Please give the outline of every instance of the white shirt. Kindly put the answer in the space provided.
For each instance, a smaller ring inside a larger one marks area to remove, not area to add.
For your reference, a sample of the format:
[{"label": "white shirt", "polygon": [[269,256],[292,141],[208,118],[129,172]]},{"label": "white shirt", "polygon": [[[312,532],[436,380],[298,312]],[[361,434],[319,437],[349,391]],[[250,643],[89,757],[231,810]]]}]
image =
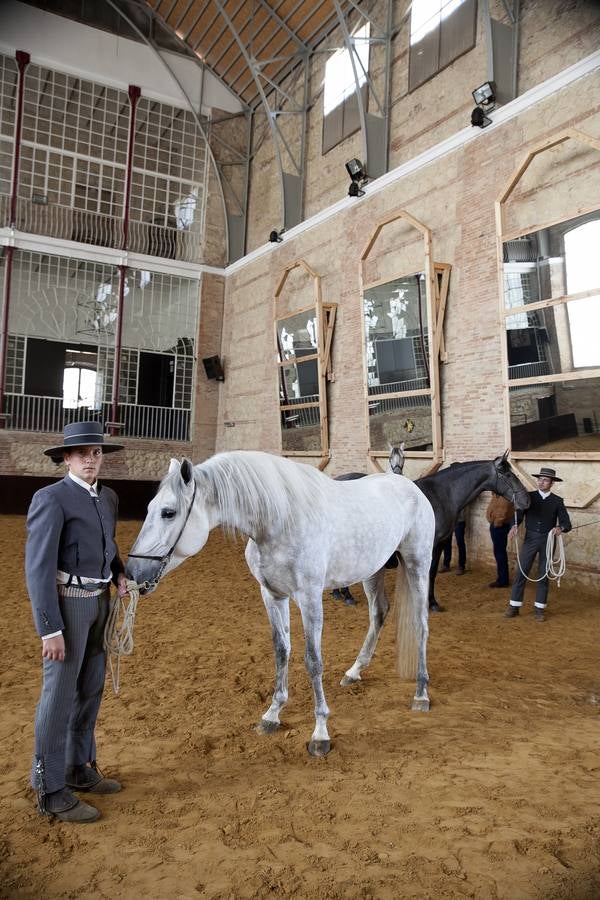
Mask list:
[{"label": "white shirt", "polygon": [[551,491],[543,492],[539,489],[538,488],[538,492],[543,499],[546,499],[551,493]]},{"label": "white shirt", "polygon": [[[98,499],[98,481],[91,485],[73,474],[69,471],[67,476],[81,487],[88,491],[93,498]],[[67,584],[71,577],[71,575],[60,570],[57,570],[57,584]],[[105,579],[90,578],[84,576],[80,576],[80,583],[94,583],[103,582],[107,584],[111,581],[111,578]],[[61,630],[53,633],[42,636],[42,640],[46,640],[63,634]]]}]

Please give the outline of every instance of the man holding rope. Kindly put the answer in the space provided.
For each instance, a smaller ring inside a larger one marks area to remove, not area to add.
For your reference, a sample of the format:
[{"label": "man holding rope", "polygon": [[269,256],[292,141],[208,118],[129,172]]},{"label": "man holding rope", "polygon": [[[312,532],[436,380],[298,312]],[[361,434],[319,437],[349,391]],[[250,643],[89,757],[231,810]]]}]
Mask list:
[{"label": "man holding rope", "polygon": [[555,536],[571,531],[572,525],[562,497],[552,493],[553,482],[562,482],[553,468],[541,467],[539,473],[534,473],[538,480],[538,489],[529,493],[531,506],[525,511],[517,510],[517,522],[509,531],[509,538],[516,538],[519,524],[525,518],[526,533],[519,559],[518,569],[512,588],[509,606],[504,617],[511,618],[518,616],[522,605],[525,582],[537,554],[538,557],[538,574],[535,604],[535,617],[538,622],[544,622],[548,590],[548,556],[547,545],[550,532]]},{"label": "man holding rope", "polygon": [[68,471],[64,479],[39,490],[33,497],[27,518],[26,577],[36,629],[42,641],[43,683],[35,720],[35,753],[32,766],[32,785],[37,793],[40,813],[68,822],[81,823],[96,821],[101,814],[95,807],[78,799],[73,790],[106,795],[121,790],[120,782],[103,776],[97,767],[94,730],[104,687],[106,660],[104,630],[109,613],[111,580],[117,587],[119,598],[127,593],[127,582],[115,539],[118,502],[115,492],[97,481],[104,454],[123,449],[120,445],[105,442],[101,422],[76,422],[64,427],[63,445],[43,451],[58,464],[65,462]]}]

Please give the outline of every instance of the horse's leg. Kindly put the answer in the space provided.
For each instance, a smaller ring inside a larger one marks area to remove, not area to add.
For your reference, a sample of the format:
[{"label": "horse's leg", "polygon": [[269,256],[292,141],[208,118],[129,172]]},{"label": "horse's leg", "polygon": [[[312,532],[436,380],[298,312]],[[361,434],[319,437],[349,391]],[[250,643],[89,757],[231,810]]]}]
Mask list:
[{"label": "horse's leg", "polygon": [[362,679],[360,673],[363,668],[369,665],[373,656],[381,629],[389,612],[389,606],[384,587],[385,569],[382,569],[363,583],[368,602],[369,614],[369,627],[364,642],[354,663],[346,672],[340,683],[344,686],[352,684]]},{"label": "horse's leg", "polygon": [[[416,689],[411,708],[415,711],[429,711],[430,703],[427,688],[429,681],[426,658],[428,634],[428,583],[430,575],[423,564],[416,564],[404,557],[405,577],[406,585],[403,589],[404,598],[397,597],[398,607],[403,605],[407,613],[401,625],[402,614],[399,609],[399,627],[403,628],[405,634],[400,634],[397,642],[398,652],[402,652],[402,645],[407,646],[411,636],[405,632],[412,630],[416,639],[417,644]],[[403,661],[399,657],[399,667],[401,670]],[[402,674],[410,675],[406,669]]]},{"label": "horse's leg", "polygon": [[289,602],[288,598],[274,599],[273,595],[262,585],[261,593],[271,625],[276,670],[275,681],[275,686],[270,707],[262,717],[256,729],[261,734],[271,733],[277,730],[280,725],[279,713],[288,700],[288,665],[291,648]]},{"label": "horse's leg", "polygon": [[332,592],[333,599],[339,600],[343,600],[346,605],[356,605],[357,601],[356,600],[351,593],[349,587],[344,587],[340,589],[333,589]]},{"label": "horse's leg", "polygon": [[322,681],[323,666],[321,651],[321,641],[323,622],[322,592],[313,594],[297,593],[295,599],[301,613],[305,638],[305,665],[312,683],[315,706],[315,728],[308,746],[309,753],[314,756],[323,757],[330,751],[331,747],[327,726],[329,711],[325,697]]},{"label": "horse's leg", "polygon": [[429,579],[428,600],[430,612],[442,612],[446,609],[439,605],[435,597],[435,581],[438,570],[439,561],[443,548],[443,541],[439,541],[434,546],[432,556],[431,565],[429,571]]}]

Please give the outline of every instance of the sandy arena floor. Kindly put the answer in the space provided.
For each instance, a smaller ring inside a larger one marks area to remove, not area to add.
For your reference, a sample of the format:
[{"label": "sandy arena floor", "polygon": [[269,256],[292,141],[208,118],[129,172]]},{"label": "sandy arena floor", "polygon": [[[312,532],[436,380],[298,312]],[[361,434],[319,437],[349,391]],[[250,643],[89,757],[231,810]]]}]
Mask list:
[{"label": "sandy arena floor", "polygon": [[[357,654],[368,622],[364,595],[355,609],[325,599],[324,660],[333,750],[324,761],[310,758],[305,748],[313,726],[312,700],[304,667],[299,617],[294,609],[290,696],[282,730],[267,738],[252,730],[270,700],[273,668],[269,629],[256,584],[243,563],[243,547],[213,532],[205,551],[169,576],[157,592],[138,606],[135,654],[122,664],[122,695],[115,699],[108,684],[97,730],[100,766],[123,781],[123,793],[96,801],[104,816],[97,824],[75,827],[38,817],[28,785],[33,713],[39,689],[39,640],[35,638],[23,580],[23,517],[0,518],[0,548],[4,562],[0,729],[0,898],[255,898],[289,896],[300,898],[477,898],[597,900],[600,895],[600,673],[598,667],[600,599],[564,584],[551,590],[551,611],[546,624],[534,623],[531,600],[520,620],[502,619],[508,593],[485,588],[495,573],[483,568],[439,576],[439,597],[448,611],[432,618],[429,649],[432,705],[430,714],[411,713],[412,686],[395,675],[393,629],[388,622],[372,667],[358,687],[342,688],[338,680]],[[136,522],[120,526],[120,545],[126,551],[138,529]]]}]

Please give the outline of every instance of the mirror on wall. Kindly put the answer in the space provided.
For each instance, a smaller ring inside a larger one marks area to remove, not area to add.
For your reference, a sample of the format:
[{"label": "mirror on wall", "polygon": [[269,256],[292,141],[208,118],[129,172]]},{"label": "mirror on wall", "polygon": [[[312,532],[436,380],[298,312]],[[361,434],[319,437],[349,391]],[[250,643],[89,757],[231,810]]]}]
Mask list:
[{"label": "mirror on wall", "polygon": [[431,451],[433,447],[429,361],[430,357],[425,273],[417,272],[363,290],[363,306],[366,368],[367,374],[370,445],[373,450],[380,451],[403,441],[407,450]]},{"label": "mirror on wall", "polygon": [[283,452],[296,453],[321,452],[322,442],[321,431],[320,398],[318,315],[315,306],[276,320],[276,326],[279,374],[280,423]]},{"label": "mirror on wall", "polygon": [[572,454],[600,451],[600,277],[596,259],[600,245],[600,210],[549,226],[503,242],[503,277],[507,364],[508,370],[511,446],[514,451],[550,451]]},{"label": "mirror on wall", "polygon": [[331,366],[331,352],[337,305],[322,302],[321,277],[303,260],[297,260],[284,267],[275,292],[274,305],[276,355],[277,364],[281,451],[284,455],[320,457],[319,467],[324,469],[329,459],[329,444],[326,382],[334,378]]}]

